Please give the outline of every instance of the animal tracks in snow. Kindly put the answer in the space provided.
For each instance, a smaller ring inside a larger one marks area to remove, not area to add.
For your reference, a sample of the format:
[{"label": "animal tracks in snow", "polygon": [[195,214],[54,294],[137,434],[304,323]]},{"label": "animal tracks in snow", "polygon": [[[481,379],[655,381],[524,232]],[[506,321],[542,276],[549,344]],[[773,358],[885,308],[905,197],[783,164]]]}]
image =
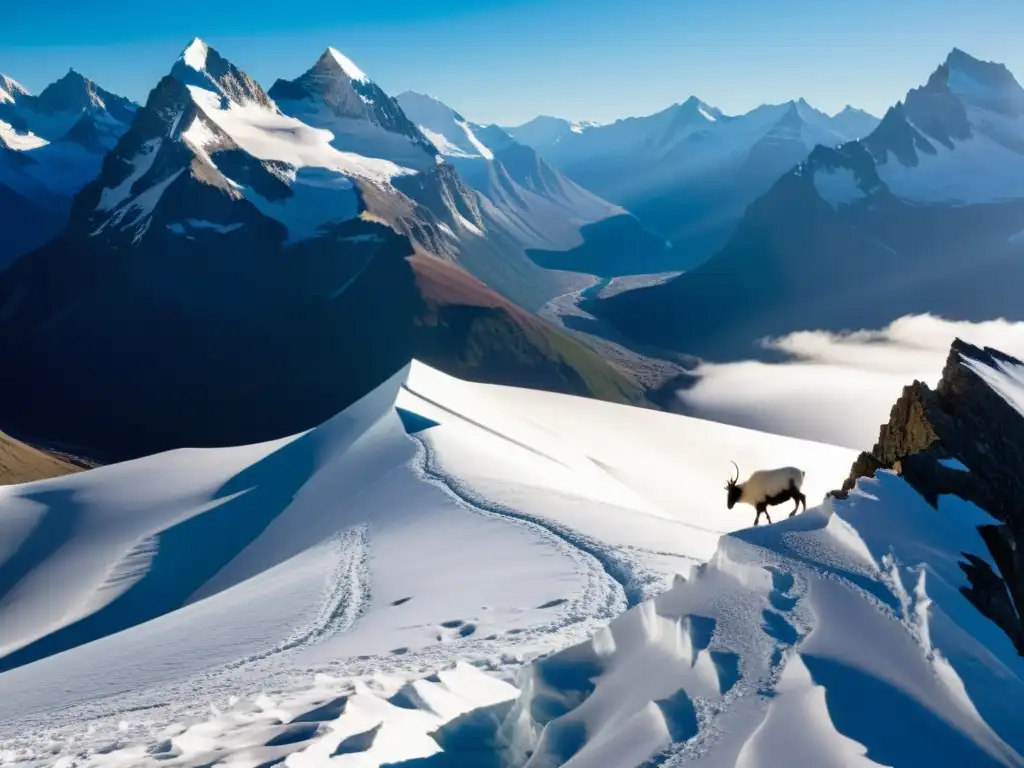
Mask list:
[{"label": "animal tracks in snow", "polygon": [[419,445],[417,469],[423,479],[441,489],[458,504],[479,514],[503,519],[511,523],[524,526],[551,543],[578,563],[589,576],[584,594],[567,601],[567,613],[578,621],[592,617],[606,619],[613,617],[626,608],[639,602],[644,597],[637,576],[642,569],[637,562],[624,557],[571,529],[552,521],[490,501],[468,489],[456,478],[444,472],[439,466],[428,442],[418,435],[410,435]]},{"label": "animal tracks in snow", "polygon": [[366,609],[370,599],[370,574],[368,564],[368,532],[364,525],[346,532],[335,538],[330,545],[337,550],[337,563],[328,578],[325,593],[316,617],[306,626],[301,628],[290,637],[278,645],[265,651],[242,658],[228,665],[229,668],[236,668],[278,655],[311,646],[351,628]]}]

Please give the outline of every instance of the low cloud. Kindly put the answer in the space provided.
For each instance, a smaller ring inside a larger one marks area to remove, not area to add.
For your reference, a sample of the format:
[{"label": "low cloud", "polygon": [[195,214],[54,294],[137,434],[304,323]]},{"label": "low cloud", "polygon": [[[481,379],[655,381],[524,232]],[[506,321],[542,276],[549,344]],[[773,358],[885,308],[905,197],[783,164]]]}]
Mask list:
[{"label": "low cloud", "polygon": [[928,314],[903,317],[881,330],[837,334],[820,331],[803,331],[762,342],[764,346],[790,355],[789,362],[771,364],[754,361],[702,365],[697,369],[698,383],[690,389],[679,391],[678,396],[693,415],[731,424],[859,449],[870,449],[903,387],[917,379],[936,386],[954,337],[979,346],[989,346],[1018,357],[1024,357],[1024,324],[1000,320],[978,323],[948,321]]}]

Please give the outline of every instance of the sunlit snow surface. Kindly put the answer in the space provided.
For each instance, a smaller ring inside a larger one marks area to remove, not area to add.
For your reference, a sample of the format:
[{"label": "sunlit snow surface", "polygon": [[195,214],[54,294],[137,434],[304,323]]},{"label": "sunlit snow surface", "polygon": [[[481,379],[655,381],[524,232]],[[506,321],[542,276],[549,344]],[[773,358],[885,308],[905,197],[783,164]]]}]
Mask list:
[{"label": "sunlit snow surface", "polygon": [[[0,765],[263,766],[285,759],[288,766],[632,766],[656,757],[725,766],[786,765],[907,765],[910,753],[933,765],[1020,765],[1021,738],[1012,725],[1023,701],[1021,665],[1007,639],[960,596],[959,552],[986,553],[973,525],[987,518],[969,505],[944,498],[937,514],[893,475],[866,483],[846,502],[812,508],[846,476],[856,452],[667,414],[557,395],[461,382],[415,363],[341,415],[302,435],[255,446],[176,451],[61,479],[0,489],[0,670]],[[774,508],[775,526],[746,530],[754,511],[723,505],[731,459],[746,471],[790,463],[806,469],[810,511],[787,521],[788,508]]]},{"label": "sunlit snow surface", "polygon": [[351,60],[336,49],[332,47],[328,49],[331,55],[349,78],[359,81],[364,81],[368,80],[368,76],[351,61]]},{"label": "sunlit snow surface", "polygon": [[205,71],[209,49],[207,44],[198,38],[195,38],[185,50],[182,54],[182,60],[190,67],[198,71]]},{"label": "sunlit snow surface", "polygon": [[10,123],[0,120],[0,144],[5,144],[12,149],[22,151],[37,149],[48,144],[47,140],[40,137],[31,132],[17,132]]},{"label": "sunlit snow surface", "polygon": [[229,102],[226,108],[222,108],[222,95],[194,85],[188,85],[193,100],[202,108],[204,114],[237,143],[240,148],[258,159],[284,162],[297,168],[309,167],[330,169],[337,172],[382,182],[390,181],[394,176],[413,172],[387,160],[340,151],[331,146],[333,135],[330,131],[311,127],[303,122],[258,104],[240,104]]}]

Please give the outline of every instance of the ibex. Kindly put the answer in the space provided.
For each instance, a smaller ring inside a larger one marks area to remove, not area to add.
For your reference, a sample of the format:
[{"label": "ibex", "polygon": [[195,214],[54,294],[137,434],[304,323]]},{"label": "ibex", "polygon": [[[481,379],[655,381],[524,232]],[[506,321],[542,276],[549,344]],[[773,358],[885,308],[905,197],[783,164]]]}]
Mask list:
[{"label": "ibex", "polygon": [[760,470],[751,474],[744,483],[738,483],[739,469],[735,462],[731,462],[736,469],[736,476],[727,483],[727,508],[732,509],[736,503],[744,503],[755,507],[756,511],[754,526],[758,525],[760,516],[763,512],[771,525],[771,520],[766,507],[777,505],[792,499],[796,504],[789,516],[791,517],[800,509],[801,503],[806,512],[806,496],[800,491],[805,475],[804,471],[794,467],[786,467],[769,470]]}]

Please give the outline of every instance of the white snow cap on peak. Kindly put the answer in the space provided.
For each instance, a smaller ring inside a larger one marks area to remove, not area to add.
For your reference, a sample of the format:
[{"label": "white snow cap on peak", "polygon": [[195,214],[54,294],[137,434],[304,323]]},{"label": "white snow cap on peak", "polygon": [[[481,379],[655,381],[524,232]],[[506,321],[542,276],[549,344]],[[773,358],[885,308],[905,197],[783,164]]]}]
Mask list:
[{"label": "white snow cap on peak", "polygon": [[330,46],[327,51],[350,79],[358,81],[364,82],[369,80],[368,76],[360,69],[348,58],[336,49]]},{"label": "white snow cap on peak", "polygon": [[16,81],[6,75],[0,74],[0,103],[13,101],[15,96],[27,95],[28,91]]},{"label": "white snow cap on peak", "polygon": [[209,49],[208,45],[196,36],[189,45],[183,52],[181,57],[186,65],[198,71],[203,71],[206,66],[206,62]]}]

